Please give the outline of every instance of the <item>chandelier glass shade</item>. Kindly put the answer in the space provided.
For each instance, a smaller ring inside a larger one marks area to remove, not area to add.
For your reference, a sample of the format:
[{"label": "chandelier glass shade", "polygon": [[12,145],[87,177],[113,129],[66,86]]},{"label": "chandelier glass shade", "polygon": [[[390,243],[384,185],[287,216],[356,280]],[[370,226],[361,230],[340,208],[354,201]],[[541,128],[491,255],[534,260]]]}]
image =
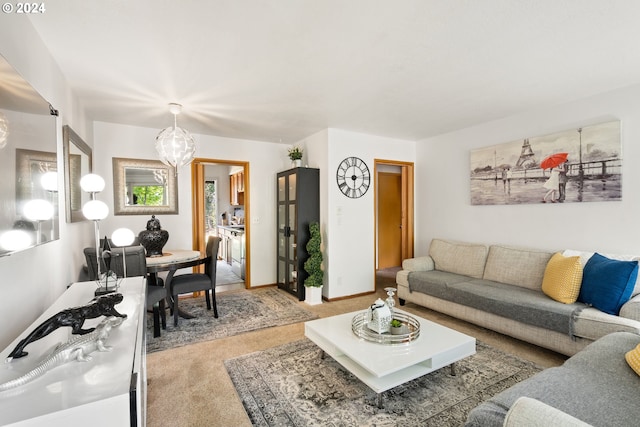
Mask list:
[{"label": "chandelier glass shade", "polygon": [[90,173],[83,176],[80,181],[80,185],[83,191],[90,193],[97,193],[102,191],[105,186],[105,182],[103,178],[99,175]]},{"label": "chandelier glass shade", "polygon": [[188,131],[177,126],[177,116],[181,110],[181,105],[177,104],[170,104],[170,111],[174,116],[174,126],[167,127],[160,132],[156,138],[156,149],[161,161],[168,166],[175,168],[176,172],[179,167],[187,165],[192,162],[195,156],[196,145],[194,139]]},{"label": "chandelier glass shade", "polygon": [[97,200],[90,200],[83,205],[82,210],[83,214],[88,220],[99,221],[104,219],[108,216],[109,210],[108,206],[104,202]]}]

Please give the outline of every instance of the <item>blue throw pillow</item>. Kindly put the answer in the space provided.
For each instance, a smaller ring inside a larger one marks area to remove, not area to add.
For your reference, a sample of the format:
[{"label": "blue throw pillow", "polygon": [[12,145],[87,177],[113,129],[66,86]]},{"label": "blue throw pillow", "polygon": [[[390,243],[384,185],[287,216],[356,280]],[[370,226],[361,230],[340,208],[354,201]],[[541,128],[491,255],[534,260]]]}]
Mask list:
[{"label": "blue throw pillow", "polygon": [[595,253],[587,262],[584,268],[582,283],[578,299],[578,301],[591,305],[606,313],[618,316],[621,306],[628,301],[634,288],[638,272],[638,261],[624,261],[614,260]]}]

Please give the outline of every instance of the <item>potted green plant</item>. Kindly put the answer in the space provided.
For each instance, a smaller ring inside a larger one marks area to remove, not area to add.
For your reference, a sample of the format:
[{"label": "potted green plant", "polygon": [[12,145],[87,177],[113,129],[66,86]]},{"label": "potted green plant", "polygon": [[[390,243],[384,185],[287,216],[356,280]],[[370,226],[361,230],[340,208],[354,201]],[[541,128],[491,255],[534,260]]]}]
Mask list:
[{"label": "potted green plant", "polygon": [[390,332],[392,335],[396,335],[407,334],[408,332],[408,327],[402,322],[398,319],[392,319],[390,325]]},{"label": "potted green plant", "polygon": [[306,289],[306,296],[305,300],[308,304],[313,305],[322,303],[323,272],[322,267],[323,256],[321,250],[321,236],[319,222],[313,222],[309,224],[310,238],[306,246],[309,257],[304,264],[304,268],[308,275],[304,282]]},{"label": "potted green plant", "polygon": [[303,155],[303,151],[300,147],[296,146],[294,146],[288,149],[288,155],[290,159],[292,162],[292,166],[295,167],[300,167],[301,165]]}]

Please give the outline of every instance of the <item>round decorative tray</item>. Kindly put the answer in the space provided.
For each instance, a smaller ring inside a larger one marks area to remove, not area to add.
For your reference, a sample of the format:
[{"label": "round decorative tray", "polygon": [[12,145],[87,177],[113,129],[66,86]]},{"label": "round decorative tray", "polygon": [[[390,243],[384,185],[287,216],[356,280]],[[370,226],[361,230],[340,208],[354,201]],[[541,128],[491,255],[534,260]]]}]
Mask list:
[{"label": "round decorative tray", "polygon": [[352,331],[357,336],[368,341],[389,345],[398,344],[403,344],[411,342],[417,339],[420,334],[420,324],[418,320],[411,316],[401,313],[394,312],[392,318],[400,321],[407,326],[408,332],[400,334],[383,333],[379,333],[368,328],[366,324],[366,320],[368,315],[368,310],[355,315],[352,320]]}]

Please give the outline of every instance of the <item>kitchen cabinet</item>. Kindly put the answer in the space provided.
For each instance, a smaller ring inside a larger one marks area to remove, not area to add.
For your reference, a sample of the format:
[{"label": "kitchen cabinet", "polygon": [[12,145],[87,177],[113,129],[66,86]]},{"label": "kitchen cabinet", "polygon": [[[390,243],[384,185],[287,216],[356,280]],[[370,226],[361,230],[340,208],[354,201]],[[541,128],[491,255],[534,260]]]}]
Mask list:
[{"label": "kitchen cabinet", "polygon": [[319,182],[319,169],[300,167],[277,173],[277,279],[278,287],[297,296],[300,301],[305,300],[305,291],[304,282],[308,276],[304,268],[304,264],[309,256],[305,247],[310,237],[309,224],[313,222],[319,222],[320,213]]},{"label": "kitchen cabinet", "polygon": [[230,175],[230,204],[234,206],[244,205],[244,172],[238,172]]},{"label": "kitchen cabinet", "polygon": [[218,235],[221,239],[219,249],[219,255],[220,259],[224,261],[230,265],[232,264],[231,251],[231,246],[232,232],[228,227],[224,226],[217,226]]},{"label": "kitchen cabinet", "polygon": [[219,253],[222,260],[223,260],[232,267],[232,272],[245,281],[245,235],[244,226],[240,225],[233,225],[231,226],[218,226],[218,235],[221,239]]},{"label": "kitchen cabinet", "polygon": [[[146,282],[143,277],[123,278],[118,290],[123,296],[123,301],[115,306],[117,311],[128,316],[122,324],[112,329],[105,343],[113,349],[107,352],[95,351],[90,354],[92,360],[84,362],[72,360],[46,372],[40,377],[13,390],[3,392],[0,401],[0,425],[23,426],[92,426],[100,427],[123,426],[144,426],[146,406],[146,356],[145,329],[146,309],[145,298]],[[62,327],[41,339],[30,343],[26,348],[28,356],[0,364],[0,384],[11,380],[37,366],[37,362],[48,355],[57,343],[66,342],[73,338],[69,327]],[[84,306],[93,298],[96,284],[92,281],[74,283],[30,326],[10,345],[0,355],[3,362],[12,349],[36,327],[55,314],[67,308]],[[104,317],[87,319],[83,328],[95,327]]]}]

